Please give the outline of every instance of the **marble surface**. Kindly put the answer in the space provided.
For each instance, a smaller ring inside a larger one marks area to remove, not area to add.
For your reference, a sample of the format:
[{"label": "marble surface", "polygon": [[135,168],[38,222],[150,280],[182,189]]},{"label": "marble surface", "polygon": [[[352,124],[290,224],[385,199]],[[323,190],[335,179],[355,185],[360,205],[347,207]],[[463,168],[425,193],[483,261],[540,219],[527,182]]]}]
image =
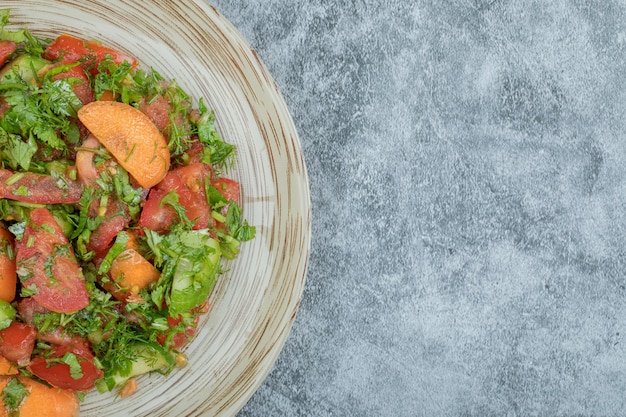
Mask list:
[{"label": "marble surface", "polygon": [[215,0],[210,2],[244,34],[258,52],[282,90],[300,134],[309,173],[313,213],[311,258],[303,299],[292,332],[272,372],[238,416],[619,416],[626,411],[626,1],[463,0],[454,2],[387,0],[247,0],[242,2]]}]

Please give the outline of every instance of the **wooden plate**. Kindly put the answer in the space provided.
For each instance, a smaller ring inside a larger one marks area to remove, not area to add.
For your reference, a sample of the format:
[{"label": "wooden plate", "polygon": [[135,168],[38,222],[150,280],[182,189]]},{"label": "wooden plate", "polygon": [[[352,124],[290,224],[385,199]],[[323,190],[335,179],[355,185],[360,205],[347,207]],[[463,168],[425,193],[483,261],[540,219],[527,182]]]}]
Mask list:
[{"label": "wooden plate", "polygon": [[211,297],[211,310],[202,323],[197,337],[185,351],[189,357],[189,365],[165,377],[159,375],[145,376],[139,380],[139,391],[129,398],[120,399],[111,394],[89,393],[81,408],[81,416],[234,416],[253,394],[273,365],[291,328],[299,303],[305,278],[310,244],[310,198],[306,171],[298,136],[289,112],[275,83],[258,56],[238,31],[205,0],[172,1],[166,0],[39,0],[4,0],[2,7],[11,9],[11,30],[25,25],[37,35],[52,37],[63,32],[89,39],[96,39],[136,56],[144,68],[153,67],[167,78],[174,78],[196,100],[203,96],[208,106],[215,109],[218,127],[225,139],[238,147],[236,166],[229,175],[241,182],[243,190],[242,204],[245,218],[258,229],[256,239],[242,245],[242,254],[227,266],[231,269],[221,279]]}]

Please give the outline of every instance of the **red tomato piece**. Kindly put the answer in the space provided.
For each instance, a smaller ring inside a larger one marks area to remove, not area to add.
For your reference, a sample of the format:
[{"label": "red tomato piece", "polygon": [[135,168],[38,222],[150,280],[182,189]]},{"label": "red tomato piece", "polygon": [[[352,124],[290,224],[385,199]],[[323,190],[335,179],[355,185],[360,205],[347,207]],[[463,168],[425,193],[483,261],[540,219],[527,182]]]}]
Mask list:
[{"label": "red tomato piece", "polygon": [[[196,333],[196,328],[191,326],[186,326],[185,330],[175,333],[172,338],[170,342],[170,348],[179,349],[186,345],[193,338]],[[168,316],[168,327],[172,328],[180,323],[181,319]],[[167,339],[167,334],[161,334],[157,336],[157,341],[162,345],[164,345]],[[196,322],[198,321],[196,317]]]},{"label": "red tomato piece", "polygon": [[141,111],[149,117],[158,129],[159,131],[163,131],[170,122],[170,106],[166,99],[163,96],[159,95],[153,100],[149,101],[143,98],[139,100],[139,110]]},{"label": "red tomato piece", "polygon": [[71,204],[79,202],[83,190],[83,186],[79,181],[75,181],[67,178],[63,181],[51,176],[38,174],[30,172],[24,172],[16,173],[6,169],[0,169],[0,198],[4,198],[24,202],[40,204]]},{"label": "red tomato piece", "polygon": [[0,42],[0,66],[4,65],[11,55],[16,50],[17,46],[15,42],[7,40],[3,40],[1,41]]},{"label": "red tomato piece", "polygon": [[54,312],[68,313],[77,311],[85,307],[90,303],[82,271],[76,259],[71,245],[60,227],[48,209],[44,208],[37,208],[31,211],[30,221],[25,228],[23,239],[17,241],[16,261],[18,274],[24,287],[35,286],[36,293],[32,297],[43,307]]},{"label": "red tomato piece", "polygon": [[[61,346],[52,348],[51,353],[45,357],[39,356],[33,358],[28,368],[36,376],[46,381],[54,387],[76,391],[87,391],[94,388],[95,381],[103,377],[103,371],[96,367],[91,351],[82,346]],[[71,367],[61,359],[68,353],[73,354],[76,358],[81,368],[79,374],[72,375]]]},{"label": "red tomato piece", "polygon": [[[90,81],[82,66],[77,65],[66,70],[52,77],[53,80],[71,78],[79,80],[74,83],[72,87],[74,92],[81,102],[82,104],[86,104],[95,100],[95,95],[90,85]],[[58,65],[71,64],[72,62],[64,61]]]},{"label": "red tomato piece", "polygon": [[17,312],[22,319],[27,323],[33,325],[34,323],[34,316],[37,314],[45,314],[50,311],[40,305],[31,297],[27,297],[19,300],[17,304]]},{"label": "red tomato piece", "polygon": [[125,205],[116,199],[110,199],[107,208],[105,217],[100,225],[92,233],[89,241],[87,245],[87,249],[96,253],[96,257],[101,257],[105,256],[113,241],[119,232],[126,228],[131,220]]},{"label": "red tomato piece", "polygon": [[[55,345],[69,345],[80,346],[88,349],[89,344],[86,339],[77,335],[67,332],[61,327],[56,327],[54,328],[49,328],[43,331],[39,328],[37,335],[38,340]],[[34,327],[34,318],[36,314],[45,315],[51,311],[38,304],[32,297],[28,297],[19,300],[17,304],[17,310],[20,317],[28,324]]]},{"label": "red tomato piece", "polygon": [[[209,309],[209,303],[205,302],[193,311],[194,317],[194,325],[185,327],[184,331],[180,331],[174,334],[170,342],[170,348],[179,349],[181,348],[191,341],[195,335],[197,330],[197,326],[202,315],[207,313]],[[180,316],[175,318],[171,316],[168,316],[168,327],[172,328],[178,325],[182,319]],[[156,337],[159,344],[164,345],[167,339],[167,334],[161,334]]]},{"label": "red tomato piece", "polygon": [[137,66],[137,60],[119,51],[103,45],[97,42],[80,39],[67,34],[62,34],[55,39],[46,49],[43,54],[44,59],[55,60],[62,59],[68,61],[79,61],[84,62],[82,65],[94,75],[98,72],[97,69],[98,63],[105,59],[108,54],[116,64],[120,64],[126,61],[130,63],[133,69]]},{"label": "red tomato piece", "polygon": [[27,324],[14,321],[8,327],[0,331],[0,354],[9,360],[20,365],[25,365],[30,361],[30,357],[35,343],[37,332],[35,328]]},{"label": "red tomato piece", "polygon": [[202,156],[204,148],[200,141],[198,140],[197,136],[194,136],[192,141],[189,147],[185,153],[188,159],[188,163],[202,162]]},{"label": "red tomato piece", "polygon": [[170,204],[163,204],[163,198],[169,193],[173,191],[178,194],[178,203],[185,209],[186,215],[194,224],[193,229],[200,229],[207,228],[212,220],[210,213],[210,208],[207,201],[204,181],[211,178],[212,171],[208,165],[201,163],[192,163],[188,165],[172,169],[159,184],[152,188],[142,211],[138,225],[156,231],[164,231],[170,228],[178,216]]},{"label": "red tomato piece", "polygon": [[240,187],[239,183],[231,179],[223,177],[219,177],[221,178],[216,179],[211,182],[212,186],[218,190],[227,201],[234,201],[239,205],[240,193]]}]

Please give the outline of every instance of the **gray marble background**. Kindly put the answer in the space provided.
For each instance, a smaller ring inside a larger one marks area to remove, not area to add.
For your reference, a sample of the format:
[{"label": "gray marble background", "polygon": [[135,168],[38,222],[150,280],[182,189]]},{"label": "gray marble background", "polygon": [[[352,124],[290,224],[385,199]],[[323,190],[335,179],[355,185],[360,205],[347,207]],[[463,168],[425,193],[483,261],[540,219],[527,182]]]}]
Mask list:
[{"label": "gray marble background", "polygon": [[211,1],[251,42],[280,86],[299,130],[310,177],[313,217],[312,253],[302,304],[289,338],[271,374],[238,416],[626,416],[626,1],[427,0],[247,0],[243,2]]}]

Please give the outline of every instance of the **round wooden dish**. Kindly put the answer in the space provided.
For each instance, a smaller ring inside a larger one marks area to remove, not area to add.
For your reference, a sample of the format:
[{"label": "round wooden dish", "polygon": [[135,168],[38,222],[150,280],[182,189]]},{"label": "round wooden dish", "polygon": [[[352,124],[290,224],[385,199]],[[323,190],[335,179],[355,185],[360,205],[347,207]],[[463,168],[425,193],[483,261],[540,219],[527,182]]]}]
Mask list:
[{"label": "round wooden dish", "polygon": [[300,300],[306,273],[310,241],[310,198],[305,165],[298,136],[286,105],[271,76],[245,39],[229,22],[204,0],[169,1],[165,0],[39,0],[5,0],[1,7],[11,9],[11,29],[25,26],[38,35],[53,37],[63,32],[89,39],[96,39],[137,57],[143,67],[153,67],[167,78],[174,78],[197,101],[201,97],[215,110],[219,129],[226,140],[238,147],[235,169],[228,175],[241,182],[243,191],[242,204],[245,218],[257,228],[257,236],[253,241],[242,244],[242,254],[228,265],[229,271],[222,276],[211,298],[211,310],[202,322],[197,337],[185,350],[189,357],[189,365],[165,377],[159,375],[145,376],[139,380],[139,392],[128,398],[120,399],[111,394],[89,393],[81,408],[81,416],[234,416],[253,394],[273,365],[291,328]]}]

